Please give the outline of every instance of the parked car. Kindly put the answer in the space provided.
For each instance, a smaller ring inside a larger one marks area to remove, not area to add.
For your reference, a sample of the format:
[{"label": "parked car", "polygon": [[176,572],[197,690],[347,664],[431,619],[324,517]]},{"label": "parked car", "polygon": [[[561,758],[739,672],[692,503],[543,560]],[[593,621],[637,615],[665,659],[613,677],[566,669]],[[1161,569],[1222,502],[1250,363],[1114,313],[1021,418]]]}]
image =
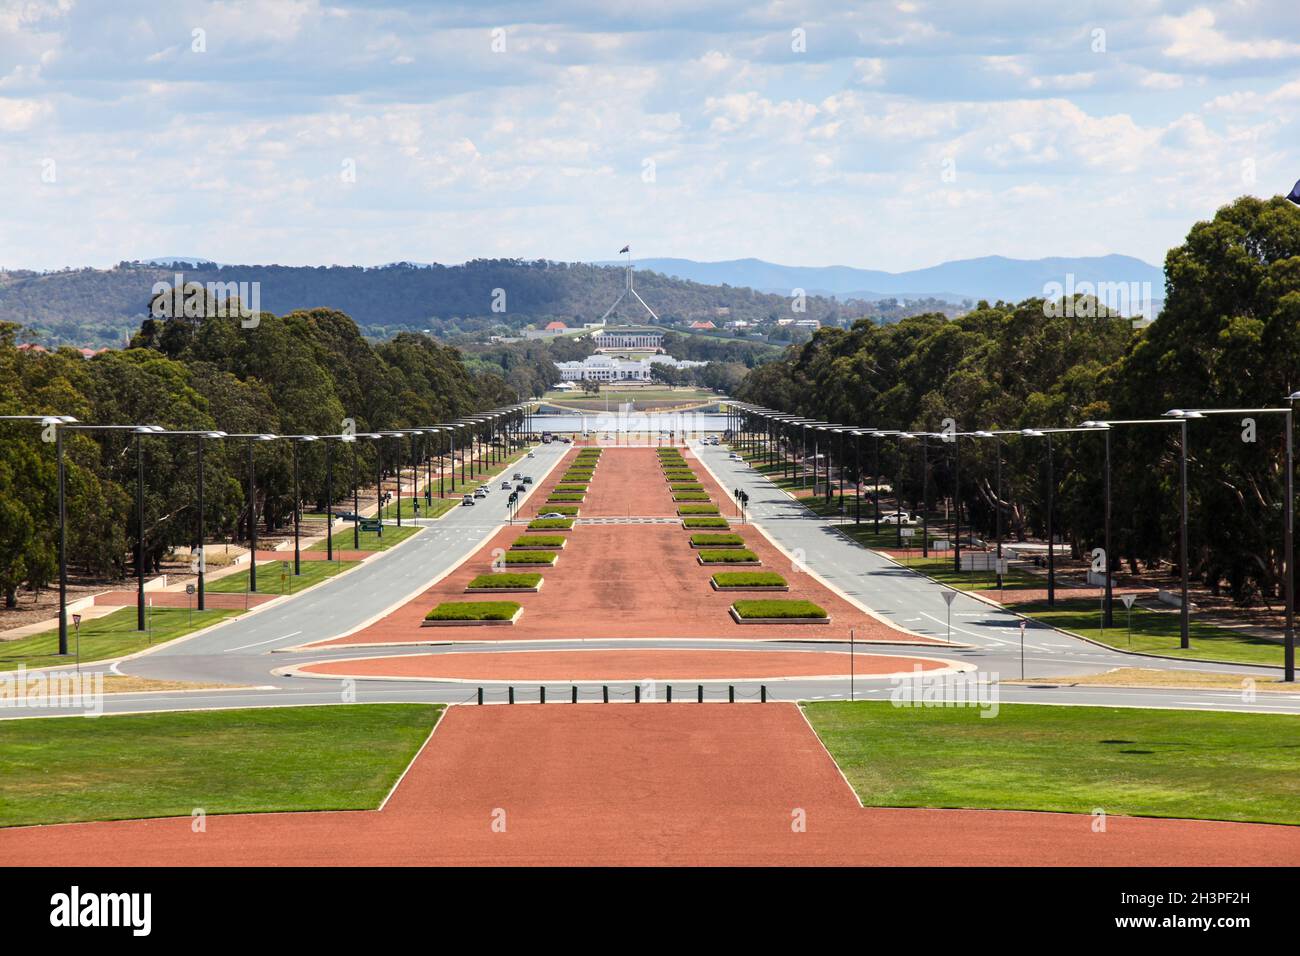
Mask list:
[{"label": "parked car", "polygon": [[914,525],[918,523],[916,517],[905,512],[896,511],[891,513],[881,514],[881,520],[883,523],[907,526],[908,525]]},{"label": "parked car", "polygon": [[568,517],[558,512],[550,512],[546,513],[538,514],[538,518],[545,519],[560,519]]},{"label": "parked car", "polygon": [[474,497],[468,494],[463,496],[461,503],[461,506],[474,506],[475,502]]}]

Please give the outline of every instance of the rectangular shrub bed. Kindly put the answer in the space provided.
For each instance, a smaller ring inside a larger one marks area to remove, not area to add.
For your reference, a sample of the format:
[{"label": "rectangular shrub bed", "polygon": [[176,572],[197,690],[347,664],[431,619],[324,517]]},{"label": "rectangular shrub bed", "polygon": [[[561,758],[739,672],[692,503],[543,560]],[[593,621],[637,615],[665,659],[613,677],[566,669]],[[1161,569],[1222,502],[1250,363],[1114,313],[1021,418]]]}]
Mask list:
[{"label": "rectangular shrub bed", "polygon": [[530,521],[525,530],[530,532],[541,531],[564,530],[571,530],[574,524],[573,520],[569,518],[564,518],[542,519],[538,518]]},{"label": "rectangular shrub bed", "polygon": [[711,549],[698,551],[698,561],[703,565],[718,564],[758,565],[762,562],[754,551],[743,549]]},{"label": "rectangular shrub bed", "polygon": [[492,573],[477,576],[468,583],[466,590],[471,593],[495,592],[500,593],[531,592],[539,591],[542,585],[543,577],[538,573]]},{"label": "rectangular shrub bed", "polygon": [[515,540],[511,545],[512,549],[531,549],[545,548],[563,549],[567,543],[567,539],[559,535],[551,535],[531,534]]},{"label": "rectangular shrub bed", "polygon": [[690,502],[694,501],[707,502],[710,498],[707,492],[699,491],[701,492],[688,492],[674,493],[672,498],[676,501],[685,501]]},{"label": "rectangular shrub bed", "polygon": [[[573,518],[579,516],[580,508],[576,505],[569,505],[562,504],[545,507],[544,510],[548,512],[552,512],[566,516],[566,518]],[[540,519],[543,520],[563,520],[561,519]]]},{"label": "rectangular shrub bed", "polygon": [[692,547],[711,548],[743,548],[745,544],[744,538],[737,534],[693,534],[690,538]]},{"label": "rectangular shrub bed", "polygon": [[553,566],[558,560],[558,552],[553,550],[516,550],[512,549],[506,551],[502,557],[503,564],[514,566]]},{"label": "rectangular shrub bed", "polygon": [[560,478],[560,483],[589,483],[594,475],[589,471],[568,471]]},{"label": "rectangular shrub bed", "polygon": [[696,492],[705,490],[704,485],[697,482],[684,482],[682,483],[670,483],[670,489],[673,493],[688,492]]},{"label": "rectangular shrub bed", "polygon": [[769,623],[792,624],[796,623],[823,624],[829,623],[830,617],[824,609],[810,601],[774,599],[735,600],[730,609],[731,616],[739,623]]},{"label": "rectangular shrub bed", "polygon": [[671,470],[665,470],[664,475],[665,479],[671,482],[679,480],[686,481],[694,481],[698,480],[698,476],[691,470],[687,469],[675,469]]},{"label": "rectangular shrub bed", "polygon": [[569,494],[569,493],[578,494],[585,494],[588,488],[584,482],[583,484],[561,484],[556,486],[553,490],[554,493]]},{"label": "rectangular shrub bed", "polygon": [[719,516],[713,516],[709,517],[704,517],[684,518],[682,521],[682,527],[689,530],[698,529],[725,529],[730,527],[730,523],[726,518]]},{"label": "rectangular shrub bed", "polygon": [[512,625],[522,613],[523,609],[519,603],[511,601],[500,601],[482,602],[454,601],[441,603],[426,614],[422,626],[506,625]]},{"label": "rectangular shrub bed", "polygon": [[760,571],[743,571],[741,572],[719,572],[711,575],[711,584],[715,590],[776,591],[788,591],[789,587],[785,578],[776,572]]},{"label": "rectangular shrub bed", "polygon": [[547,499],[547,503],[562,503],[567,502],[580,503],[585,499],[585,494],[565,493],[552,493]]},{"label": "rectangular shrub bed", "polygon": [[700,505],[688,504],[684,504],[677,508],[678,516],[720,515],[720,510],[716,505],[710,504]]}]

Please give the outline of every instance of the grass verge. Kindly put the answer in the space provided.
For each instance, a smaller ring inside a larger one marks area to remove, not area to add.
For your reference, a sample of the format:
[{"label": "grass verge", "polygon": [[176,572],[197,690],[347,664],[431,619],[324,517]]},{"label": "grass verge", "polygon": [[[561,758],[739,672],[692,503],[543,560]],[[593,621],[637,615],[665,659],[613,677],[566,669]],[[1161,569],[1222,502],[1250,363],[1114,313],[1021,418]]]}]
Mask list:
[{"label": "grass verge", "polygon": [[1300,726],[1300,716],[1118,708],[1001,705],[996,718],[982,719],[978,708],[899,708],[884,702],[815,702],[802,705],[807,717],[866,806],[1008,809],[1089,813],[1100,807],[1110,814],[1300,824],[1300,749],[1290,744]]},{"label": "grass verge", "polygon": [[189,815],[200,805],[208,814],[326,810],[374,809],[422,745],[442,708],[438,705],[392,704],[357,704],[345,706],[275,708],[117,716],[0,721],[0,826]]}]

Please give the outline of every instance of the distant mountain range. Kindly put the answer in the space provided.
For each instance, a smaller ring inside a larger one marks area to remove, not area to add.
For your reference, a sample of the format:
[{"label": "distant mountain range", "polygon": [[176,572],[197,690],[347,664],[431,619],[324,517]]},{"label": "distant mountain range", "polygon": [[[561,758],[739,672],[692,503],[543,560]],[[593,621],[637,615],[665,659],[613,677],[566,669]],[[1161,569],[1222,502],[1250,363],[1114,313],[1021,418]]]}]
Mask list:
[{"label": "distant mountain range", "polygon": [[[1076,285],[1082,282],[1150,282],[1153,297],[1163,297],[1164,281],[1162,269],[1124,254],[1095,257],[1056,257],[1028,260],[991,256],[946,262],[930,267],[897,273],[844,266],[803,267],[782,265],[751,258],[716,262],[671,258],[633,259],[635,268],[708,285],[744,286],[763,292],[788,295],[797,287],[809,294],[831,295],[842,300],[894,298],[909,299],[934,298],[957,302],[978,299],[1016,301],[1043,295],[1045,286],[1053,282],[1065,285],[1070,274]],[[598,265],[618,264],[611,260]]]}]

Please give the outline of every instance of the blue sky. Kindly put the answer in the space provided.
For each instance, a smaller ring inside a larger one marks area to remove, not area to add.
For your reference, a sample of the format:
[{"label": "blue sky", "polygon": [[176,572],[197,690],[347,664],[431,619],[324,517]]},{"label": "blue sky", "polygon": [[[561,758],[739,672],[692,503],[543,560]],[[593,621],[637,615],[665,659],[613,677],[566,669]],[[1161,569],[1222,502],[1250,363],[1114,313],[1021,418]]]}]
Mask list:
[{"label": "blue sky", "polygon": [[752,256],[795,265],[839,264],[897,270],[992,253],[1018,257],[1125,253],[1158,263],[1194,222],[1241,194],[1284,194],[1300,174],[1300,5],[1294,0],[1198,2],[737,2],[612,0],[442,3],[192,0],[0,0],[0,269],[97,265],[159,254],[204,255],[224,261],[305,264],[459,261],[477,257],[605,259],[630,241],[634,255],[719,259]]}]

